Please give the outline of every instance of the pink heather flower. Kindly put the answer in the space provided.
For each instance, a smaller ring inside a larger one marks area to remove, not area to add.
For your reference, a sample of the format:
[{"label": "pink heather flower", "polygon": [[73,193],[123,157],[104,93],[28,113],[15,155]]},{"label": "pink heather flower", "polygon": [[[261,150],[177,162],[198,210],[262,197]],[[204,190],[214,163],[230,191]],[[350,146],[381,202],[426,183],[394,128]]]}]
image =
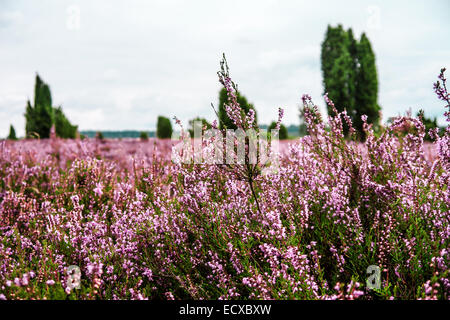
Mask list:
[{"label": "pink heather flower", "polygon": [[303,104],[308,104],[306,103],[311,102],[312,99],[310,95],[307,94],[303,94],[302,97]]},{"label": "pink heather flower", "polygon": [[96,186],[93,191],[99,196],[101,196],[103,193],[102,189],[103,187],[101,183],[97,183]]},{"label": "pink heather flower", "polygon": [[16,277],[14,280],[14,284],[17,286],[21,286],[21,283],[20,279]]},{"label": "pink heather flower", "polygon": [[172,292],[166,292],[165,295],[168,300],[175,300],[174,296],[173,296]]},{"label": "pink heather flower", "polygon": [[53,280],[47,280],[46,283],[47,285],[51,286],[55,284],[55,281]]},{"label": "pink heather flower", "polygon": [[4,294],[0,294],[0,300],[6,300],[6,298]]},{"label": "pink heather flower", "polygon": [[278,114],[278,119],[276,124],[276,128],[274,129],[278,130],[280,129],[281,123],[284,113],[284,109],[280,108],[279,107]]},{"label": "pink heather flower", "polygon": [[340,283],[339,282],[337,283],[336,284],[334,288],[337,292],[338,291],[340,290]]},{"label": "pink heather flower", "polygon": [[328,97],[328,93],[325,93],[324,98],[328,106],[332,107],[336,107],[335,106],[332,100]]},{"label": "pink heather flower", "polygon": [[353,293],[352,292],[354,298],[357,298],[364,295],[364,292],[360,290],[354,290]]},{"label": "pink heather flower", "polygon": [[252,126],[255,120],[255,111],[252,109],[251,108],[248,112],[247,117],[247,123],[249,127],[253,127]]},{"label": "pink heather flower", "polygon": [[24,286],[27,286],[29,283],[28,278],[28,274],[24,274],[21,280],[21,284]]},{"label": "pink heather flower", "polygon": [[9,287],[11,287],[12,283],[12,281],[11,280],[7,280],[6,282],[6,286]]}]

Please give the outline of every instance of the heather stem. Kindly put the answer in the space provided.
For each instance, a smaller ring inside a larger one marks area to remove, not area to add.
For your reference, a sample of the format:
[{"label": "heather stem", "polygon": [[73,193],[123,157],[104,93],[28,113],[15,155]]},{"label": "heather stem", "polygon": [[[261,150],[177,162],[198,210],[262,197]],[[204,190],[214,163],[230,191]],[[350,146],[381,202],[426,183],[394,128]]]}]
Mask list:
[{"label": "heather stem", "polygon": [[257,209],[260,215],[261,214],[262,216],[262,213],[260,209],[259,202],[255,191],[253,185],[253,179],[250,177],[248,181],[250,186],[251,191],[256,203]]}]

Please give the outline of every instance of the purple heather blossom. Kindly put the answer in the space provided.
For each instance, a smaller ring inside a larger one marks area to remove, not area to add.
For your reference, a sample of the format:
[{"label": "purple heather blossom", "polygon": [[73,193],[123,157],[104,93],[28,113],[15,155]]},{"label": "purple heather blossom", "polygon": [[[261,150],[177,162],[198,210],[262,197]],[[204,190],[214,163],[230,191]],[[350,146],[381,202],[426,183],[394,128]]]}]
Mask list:
[{"label": "purple heather blossom", "polygon": [[102,196],[103,194],[103,187],[101,183],[97,183],[96,186],[93,191],[95,191],[93,192],[99,196]]}]

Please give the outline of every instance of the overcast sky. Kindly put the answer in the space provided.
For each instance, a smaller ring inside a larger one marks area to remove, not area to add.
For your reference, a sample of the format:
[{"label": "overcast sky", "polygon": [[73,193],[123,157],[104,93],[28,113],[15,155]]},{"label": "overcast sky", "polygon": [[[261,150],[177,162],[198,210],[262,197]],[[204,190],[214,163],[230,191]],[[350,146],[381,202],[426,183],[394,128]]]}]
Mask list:
[{"label": "overcast sky", "polygon": [[404,113],[409,107],[414,112],[423,107],[428,115],[440,117],[442,125],[443,104],[436,99],[432,87],[441,67],[446,66],[450,69],[450,1],[285,1],[263,0],[216,1],[212,0],[192,1],[122,1],[0,0],[0,137],[7,136],[10,123],[14,125],[19,136],[24,134],[24,111],[27,98],[33,99],[34,78],[36,71],[51,86],[54,105],[61,105],[72,122],[82,130],[154,130],[158,115],[176,116],[185,122],[196,116],[215,119],[210,103],[217,104],[219,85],[216,74],[222,53],[226,53],[232,77],[246,97],[257,107],[259,123],[267,123],[276,119],[278,106],[285,109],[285,124],[298,124],[298,107],[303,93],[309,93],[323,109],[320,46],[328,24],[352,27],[356,36],[366,31],[375,52],[379,78],[379,98],[384,118]]}]

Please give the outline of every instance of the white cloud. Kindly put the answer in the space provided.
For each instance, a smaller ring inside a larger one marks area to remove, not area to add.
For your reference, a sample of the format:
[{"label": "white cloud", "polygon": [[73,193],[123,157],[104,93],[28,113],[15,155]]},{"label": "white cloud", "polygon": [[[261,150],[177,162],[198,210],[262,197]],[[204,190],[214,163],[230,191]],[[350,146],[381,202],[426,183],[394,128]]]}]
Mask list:
[{"label": "white cloud", "polygon": [[21,11],[4,11],[0,13],[0,28],[10,28],[16,26],[20,24],[24,21],[24,17]]}]

